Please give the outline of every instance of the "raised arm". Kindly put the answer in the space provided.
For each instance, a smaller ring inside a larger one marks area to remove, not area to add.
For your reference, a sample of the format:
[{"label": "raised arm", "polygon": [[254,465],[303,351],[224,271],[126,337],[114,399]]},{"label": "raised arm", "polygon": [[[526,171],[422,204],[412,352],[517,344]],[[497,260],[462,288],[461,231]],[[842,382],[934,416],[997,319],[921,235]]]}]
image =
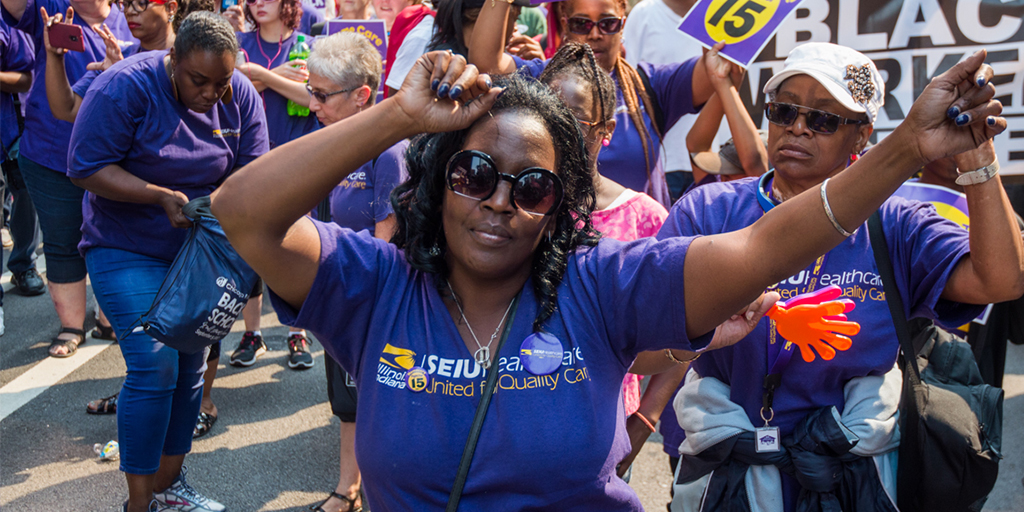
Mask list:
[{"label": "raised arm", "polygon": [[[314,226],[305,217],[344,177],[400,140],[419,133],[461,129],[469,125],[492,106],[501,90],[490,87],[490,78],[481,75],[461,57],[442,52],[433,52],[420,57],[399,93],[380,104],[333,125],[278,147],[231,176],[212,196],[212,209],[234,247],[280,297],[294,307],[300,308],[314,280],[319,263],[320,241]],[[429,88],[433,79],[461,91],[456,100],[438,98]],[[296,168],[306,169],[302,180],[292,179]]]},{"label": "raised arm", "polygon": [[[957,264],[943,291],[942,298],[954,301],[978,304],[995,303],[1018,299],[1024,292],[1024,245],[1014,212],[998,176],[983,183],[964,186],[971,222],[969,234],[970,253]],[[996,160],[994,145],[990,139],[978,149],[962,153],[955,158],[960,173],[970,172],[987,166]]]},{"label": "raised arm", "polygon": [[[845,239],[827,217],[821,192],[827,187],[828,204],[838,225],[848,230],[857,228],[915,171],[929,161],[976,148],[1006,128],[1006,120],[1000,117],[1002,105],[992,99],[995,88],[983,79],[980,87],[976,80],[987,53],[979,51],[932,81],[914,104],[904,122],[861,159],[820,187],[815,187],[773,209],[752,226],[736,232],[698,238],[691,245],[684,267],[687,336],[694,337],[708,332],[772,284],[789,277]],[[945,113],[957,101],[969,118],[959,127]],[[720,58],[714,50],[704,58]]]},{"label": "raised arm", "polygon": [[[43,40],[47,54],[45,69],[45,79],[47,98],[53,116],[57,119],[73,123],[82,99],[74,94],[66,72],[64,57],[68,50],[61,48],[52,47],[49,42],[49,26],[51,22],[61,22],[65,15],[56,12],[51,18],[42,6],[40,12],[43,22]],[[67,23],[71,23],[74,16],[74,8],[68,7],[66,17]]]},{"label": "raised arm", "polygon": [[468,51],[467,60],[478,68],[481,73],[504,74],[516,72],[516,62],[504,51],[508,40],[507,28],[512,9],[511,4],[505,1],[500,2],[484,2],[474,27],[472,40],[467,42]]},{"label": "raised arm", "polygon": [[[767,151],[755,125],[743,105],[735,85],[743,80],[744,72],[739,66],[724,59],[706,59],[704,63],[708,77],[715,91],[715,95],[727,120],[735,147],[745,174],[749,176],[759,176],[768,171],[768,160]],[[687,140],[689,146],[689,134]]]}]

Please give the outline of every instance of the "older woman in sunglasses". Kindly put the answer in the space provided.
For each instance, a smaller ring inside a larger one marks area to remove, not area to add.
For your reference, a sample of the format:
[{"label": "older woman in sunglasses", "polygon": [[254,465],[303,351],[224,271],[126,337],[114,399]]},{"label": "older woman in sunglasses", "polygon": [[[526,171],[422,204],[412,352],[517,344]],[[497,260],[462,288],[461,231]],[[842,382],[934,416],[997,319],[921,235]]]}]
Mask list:
[{"label": "older woman in sunglasses", "polygon": [[[479,432],[460,494],[464,509],[608,510],[641,509],[637,495],[613,473],[629,450],[620,397],[622,379],[637,352],[673,348],[689,359],[715,344],[710,332],[781,279],[787,278],[845,239],[843,227],[859,225],[923,162],[972,148],[1006,128],[991,90],[957,99],[956,85],[975,75],[985,55],[974,55],[931,82],[902,125],[824,189],[793,197],[744,230],[714,236],[621,242],[597,239],[589,217],[595,200],[588,159],[576,117],[546,86],[514,76],[495,83],[457,56],[435,51],[422,57],[397,95],[372,108],[273,151],[229,178],[213,196],[213,207],[235,249],[268,281],[279,316],[317,332],[327,351],[352,372],[360,392],[357,451],[370,508],[386,510],[441,510],[449,498],[470,430]],[[406,155],[410,178],[393,193],[397,230],[392,245],[346,229],[309,220],[306,215],[350,173],[398,141],[422,132]],[[476,429],[471,428],[488,376],[497,389]],[[968,116],[961,127],[945,116],[953,102]],[[430,86],[435,81],[457,94],[439,98]],[[1019,277],[1002,292],[1020,294],[1024,284]],[[287,179],[295,167],[307,170],[304,180]],[[752,318],[766,309],[755,303]]]},{"label": "older woman in sunglasses", "polygon": [[[308,60],[310,107],[322,126],[329,126],[348,118],[374,105],[382,71],[380,54],[363,35],[343,31],[320,40]],[[395,231],[395,221],[389,194],[405,176],[404,153],[409,141],[400,141],[365,163],[342,180],[328,198],[328,208],[318,207],[318,217],[358,232],[364,230],[377,239],[389,241]],[[333,414],[341,420],[339,478],[337,486],[327,499],[313,510],[320,512],[357,512],[362,506],[360,495],[361,479],[355,451],[357,393],[346,371],[328,354],[324,359],[327,376],[328,395]]]},{"label": "older woman in sunglasses", "polygon": [[[617,86],[617,130],[614,138],[606,141],[598,161],[598,168],[602,175],[630,189],[646,192],[667,207],[671,205],[661,157],[661,138],[683,115],[693,113],[711,97],[713,90],[698,55],[682,63],[658,66],[642,63],[633,68],[623,57],[622,36],[628,5],[626,0],[567,0],[549,5],[559,23],[556,33],[559,37],[549,37],[548,45],[558,45],[563,40],[590,45],[601,69],[612,74]],[[509,73],[518,70],[537,77],[546,65],[546,61],[535,59],[527,61],[506,53],[503,30],[507,19],[514,17],[507,2],[485,2],[475,23],[477,31],[487,36],[474,38],[469,47],[468,60],[484,72]]]},{"label": "older woman in sunglasses", "polygon": [[[797,509],[803,478],[775,470],[789,459],[775,459],[780,451],[760,453],[756,464],[746,454],[754,452],[757,432],[774,430],[784,439],[811,424],[832,406],[842,414],[840,423],[861,438],[835,471],[862,478],[861,491],[836,492],[844,509],[895,510],[895,504],[858,502],[859,498],[895,497],[895,483],[881,470],[894,461],[898,439],[896,415],[902,381],[894,367],[899,347],[867,231],[863,217],[832,220],[845,239],[809,265],[770,281],[784,299],[832,285],[841,286],[842,296],[857,303],[848,318],[862,325],[848,350],[831,346],[801,347],[800,356],[793,355],[793,345],[777,343],[775,325],[766,318],[739,343],[697,360],[676,402],[678,419],[686,434],[677,481],[691,483],[676,490],[675,510],[688,510],[705,495],[704,507],[728,508],[731,487],[706,478],[708,470],[722,476],[748,464],[764,486],[748,491],[762,497],[771,509]],[[868,142],[885,96],[883,79],[870,59],[851,49],[827,43],[809,43],[792,50],[782,71],[766,83],[769,157],[776,169],[760,177],[699,187],[680,199],[657,237],[661,239],[732,232],[761,224],[760,220],[809,195],[834,196],[835,184],[847,177],[860,176],[860,187],[874,186],[889,170],[875,166],[872,173],[858,174],[860,163],[853,164]],[[955,156],[971,211],[971,233],[940,216],[931,205],[892,197],[878,210],[907,315],[928,318],[950,326],[961,325],[981,312],[980,305],[1021,296],[1024,264],[1021,235],[999,179],[991,140],[976,149]],[[984,65],[954,82],[964,94],[949,106],[947,123],[963,126],[980,120],[966,102],[993,97],[992,68]],[[716,413],[749,420],[730,424],[738,437],[724,440],[704,430]],[[894,144],[908,121],[859,159],[866,160],[879,150],[914,151]],[[725,66],[710,74],[717,80],[729,80]],[[704,407],[714,402],[728,404],[711,413]]]}]

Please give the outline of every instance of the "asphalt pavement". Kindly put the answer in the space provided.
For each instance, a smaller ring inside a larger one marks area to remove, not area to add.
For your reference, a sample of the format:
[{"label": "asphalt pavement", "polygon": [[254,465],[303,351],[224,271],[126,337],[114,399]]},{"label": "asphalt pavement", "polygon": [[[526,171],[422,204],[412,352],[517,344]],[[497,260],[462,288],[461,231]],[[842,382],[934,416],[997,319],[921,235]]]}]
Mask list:
[{"label": "asphalt pavement", "polygon": [[[126,497],[126,484],[115,462],[99,461],[92,445],[116,439],[116,417],[85,414],[86,402],[112,394],[119,388],[126,368],[117,345],[90,339],[73,358],[57,360],[47,357],[47,346],[60,327],[48,295],[25,297],[8,292],[3,303],[8,331],[0,340],[0,508],[5,512],[38,511],[114,511]],[[339,435],[338,420],[331,415],[327,399],[322,347],[313,341],[314,368],[299,372],[287,368],[286,328],[279,324],[273,311],[265,303],[262,329],[270,350],[253,367],[241,369],[228,366],[228,357],[241,338],[241,322],[225,341],[213,394],[220,418],[210,434],[194,443],[192,452],[186,459],[189,481],[203,493],[228,505],[231,511],[300,511],[320,502],[337,483]],[[1024,346],[1010,346],[1005,386],[1004,455],[1000,478],[985,511],[1024,511]],[[654,435],[636,461],[631,482],[648,511],[665,511],[671,477],[659,437]],[[1,280],[9,289],[9,274]],[[90,294],[90,317],[94,303]]]}]

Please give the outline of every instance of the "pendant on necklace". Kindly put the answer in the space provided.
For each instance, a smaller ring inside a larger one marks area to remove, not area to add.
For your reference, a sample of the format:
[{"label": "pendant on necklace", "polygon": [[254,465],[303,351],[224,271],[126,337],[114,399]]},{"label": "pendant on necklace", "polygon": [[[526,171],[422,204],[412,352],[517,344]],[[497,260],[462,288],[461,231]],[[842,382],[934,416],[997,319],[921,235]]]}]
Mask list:
[{"label": "pendant on necklace", "polygon": [[491,364],[490,357],[489,346],[483,346],[474,352],[474,358],[477,364],[485,370],[489,369]]}]

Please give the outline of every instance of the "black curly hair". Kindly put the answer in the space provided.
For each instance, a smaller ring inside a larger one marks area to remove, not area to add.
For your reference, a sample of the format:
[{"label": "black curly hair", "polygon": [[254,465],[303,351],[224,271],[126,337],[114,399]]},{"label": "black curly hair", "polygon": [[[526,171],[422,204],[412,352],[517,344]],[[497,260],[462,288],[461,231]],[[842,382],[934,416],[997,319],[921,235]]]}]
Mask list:
[{"label": "black curly hair", "polygon": [[193,12],[203,11],[216,12],[216,3],[212,0],[182,0],[178,2],[178,9],[172,22],[172,30],[176,35],[185,18]]},{"label": "black curly hair", "polygon": [[[595,246],[599,237],[591,222],[590,215],[596,202],[596,197],[589,159],[577,121],[565,104],[547,87],[535,81],[513,74],[495,80],[495,86],[504,87],[504,92],[489,112],[494,116],[507,112],[528,113],[540,119],[546,126],[555,148],[557,161],[556,172],[563,182],[564,198],[554,216],[555,228],[550,238],[544,237],[534,254],[531,274],[535,295],[541,304],[532,329],[540,331],[543,323],[555,313],[558,290],[570,256],[578,246]],[[449,272],[445,256],[447,245],[443,232],[441,207],[446,188],[445,178],[447,161],[462,148],[471,127],[460,131],[421,135],[414,139],[405,154],[409,178],[392,192],[391,199],[398,227],[390,242],[404,250],[407,262],[415,269],[436,275],[438,289],[444,294],[444,284]]]}]

